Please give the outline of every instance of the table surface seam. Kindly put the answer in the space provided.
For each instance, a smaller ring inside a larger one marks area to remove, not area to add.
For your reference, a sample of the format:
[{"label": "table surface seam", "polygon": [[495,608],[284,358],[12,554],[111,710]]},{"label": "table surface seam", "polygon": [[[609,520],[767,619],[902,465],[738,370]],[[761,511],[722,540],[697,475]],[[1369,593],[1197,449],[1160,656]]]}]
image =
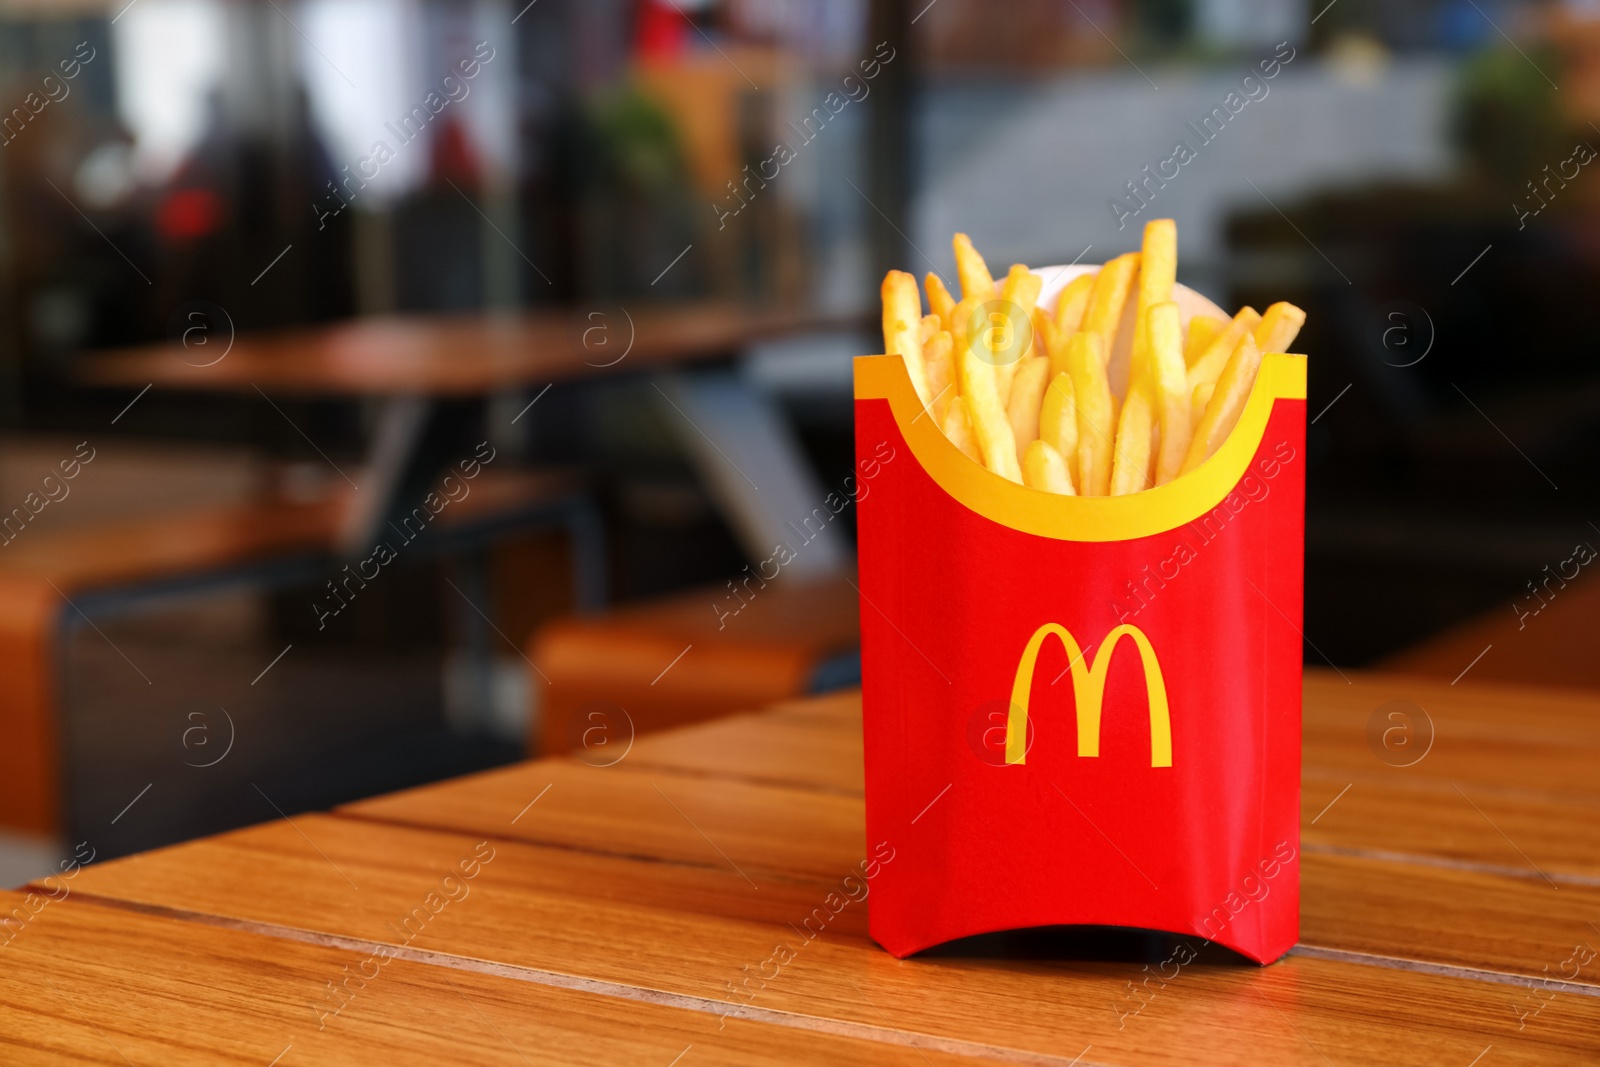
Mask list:
[{"label": "table surface seam", "polygon": [[1449,857],[1397,851],[1312,843],[1301,840],[1301,852],[1327,856],[1356,859],[1402,867],[1412,866],[1434,868],[1525,881],[1552,883],[1587,889],[1600,888],[1600,877],[1569,872],[1553,868],[1549,870],[1517,867]]},{"label": "table surface seam", "polygon": [[390,943],[114,898],[80,891],[72,895],[85,906],[123,911],[212,927],[253,936],[344,951],[374,953],[383,950],[398,959],[425,966],[440,967],[700,1013],[777,1025],[885,1044],[1002,1062],[1047,1067],[1110,1067],[1080,1058],[1076,1059],[855,1021],[727,1002],[706,997],[517,964],[500,963],[475,957],[397,945]]},{"label": "table surface seam", "polygon": [[[351,822],[445,835],[478,837],[496,843],[553,849],[565,852],[608,859],[618,859],[652,865],[686,869],[729,873],[730,867],[719,863],[697,863],[686,859],[665,857],[635,852],[584,846],[562,841],[492,832],[476,828],[470,829],[435,823],[429,823],[345,809],[335,809],[328,812],[316,813],[326,818],[336,818]],[[834,885],[833,880],[793,871],[778,870],[748,863],[745,868],[775,882],[805,886]]]},{"label": "table surface seam", "polygon": [[1348,963],[1385,969],[1423,973],[1442,977],[1481,981],[1527,988],[1541,987],[1593,997],[1600,997],[1600,984],[1559,979],[1546,979],[1495,970],[1412,960],[1405,958],[1326,947],[1300,942],[1289,951],[1290,955]]},{"label": "table surface seam", "polygon": [[864,789],[847,788],[794,778],[732,773],[712,769],[646,759],[630,760],[630,766],[686,778],[693,778],[790,789],[856,799],[864,798]]}]

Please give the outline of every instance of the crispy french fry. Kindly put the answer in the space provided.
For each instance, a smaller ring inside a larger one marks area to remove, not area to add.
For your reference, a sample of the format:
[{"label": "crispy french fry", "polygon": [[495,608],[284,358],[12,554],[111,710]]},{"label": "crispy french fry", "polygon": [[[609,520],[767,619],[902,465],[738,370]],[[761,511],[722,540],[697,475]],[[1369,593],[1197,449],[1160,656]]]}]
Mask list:
[{"label": "crispy french fry", "polygon": [[1192,367],[1219,332],[1227,326],[1228,320],[1209,315],[1197,314],[1191,318],[1184,353],[1186,366]]},{"label": "crispy french fry", "polygon": [[1177,251],[1176,223],[1171,219],[1156,219],[1147,223],[1144,229],[1138,280],[1135,326],[1130,365],[1130,381],[1140,380],[1149,370],[1148,331],[1148,312],[1155,305],[1171,301],[1175,282]]},{"label": "crispy french fry", "polygon": [[1036,303],[1032,309],[1031,320],[1033,332],[1031,354],[1049,356],[1049,338],[1052,332],[1057,332],[1049,313],[1042,307]]},{"label": "crispy french fry", "polygon": [[1081,331],[1067,339],[1067,364],[1073,387],[1078,423],[1078,490],[1084,496],[1106,496],[1110,485],[1114,428],[1113,402],[1106,374],[1106,352],[1104,338],[1097,332]]},{"label": "crispy french fry", "polygon": [[1012,264],[1001,287],[1000,297],[1017,304],[1030,319],[1042,287],[1043,279],[1023,264]]},{"label": "crispy french fry", "polygon": [[1118,420],[1109,494],[1114,496],[1131,494],[1149,487],[1154,403],[1146,382],[1131,387]]},{"label": "crispy french fry", "polygon": [[956,232],[952,242],[958,277],[961,285],[963,299],[974,298],[980,301],[992,299],[996,294],[996,287],[987,265],[966,234]]},{"label": "crispy french fry", "polygon": [[1039,439],[1052,446],[1065,460],[1075,485],[1078,481],[1077,466],[1079,432],[1077,407],[1071,374],[1064,371],[1052,374],[1041,405]]},{"label": "crispy french fry", "polygon": [[1036,439],[1026,447],[1022,461],[1023,483],[1031,488],[1066,495],[1075,495],[1074,488],[1065,460],[1061,453],[1045,441]]},{"label": "crispy french fry", "polygon": [[929,386],[932,397],[931,410],[936,421],[942,426],[945,414],[951,403],[958,395],[955,379],[952,337],[947,331],[941,331],[932,337],[924,347],[924,359]]},{"label": "crispy french fry", "polygon": [[959,395],[951,399],[940,425],[945,435],[962,453],[975,462],[982,464],[982,459],[963,400]]},{"label": "crispy french fry", "polygon": [[1041,349],[1033,335],[1033,313],[1043,280],[1024,265],[1016,264],[1011,267],[1000,289],[1001,313],[1006,322],[993,322],[989,337],[1000,342],[998,346],[991,344],[996,372],[997,389],[1001,403],[1009,405],[1012,381],[1022,362]]},{"label": "crispy french fry", "polygon": [[881,289],[883,327],[886,353],[902,356],[914,389],[925,409],[931,401],[920,337],[921,305],[914,278],[905,272],[891,271],[886,274]]},{"label": "crispy french fry", "polygon": [[1254,331],[1254,336],[1259,352],[1287,352],[1304,323],[1306,315],[1303,310],[1288,302],[1277,302],[1268,307]]},{"label": "crispy french fry", "polygon": [[1055,324],[1064,337],[1082,328],[1083,320],[1098,273],[1091,271],[1079,275],[1070,280],[1058,294],[1055,311]]},{"label": "crispy french fry", "polygon": [[1191,433],[1190,406],[1192,394],[1187,386],[1186,369],[1183,359],[1180,314],[1177,304],[1171,301],[1153,304],[1148,311],[1146,333],[1147,371],[1145,383],[1152,390],[1160,432],[1160,446],[1155,465],[1155,485],[1164,485],[1176,476],[1186,455]]},{"label": "crispy french fry", "polygon": [[1214,391],[1215,383],[1202,383],[1194,387],[1191,399],[1191,427],[1197,427],[1203,416],[1207,405]]},{"label": "crispy french fry", "polygon": [[1067,372],[1067,341],[1069,334],[1062,331],[1048,315],[1036,315],[1036,353],[1042,350],[1050,362],[1050,376],[1052,380],[1056,375]]},{"label": "crispy french fry", "polygon": [[1114,350],[1125,303],[1137,278],[1141,256],[1135,252],[1118,256],[1104,265],[1097,276],[1088,304],[1081,327],[1084,332],[1097,332],[1103,337],[1108,355]]},{"label": "crispy french fry", "polygon": [[1206,382],[1215,382],[1243,337],[1250,335],[1261,322],[1261,318],[1255,310],[1247,306],[1242,308],[1224,329],[1216,335],[1206,349],[1189,369],[1187,381],[1190,387]]},{"label": "crispy french fry", "polygon": [[922,317],[919,324],[919,342],[924,346],[933,335],[945,329],[938,315],[930,314]]},{"label": "crispy french fry", "polygon": [[943,329],[950,330],[953,310],[956,302],[940,277],[930,271],[925,277],[924,283],[930,311],[939,316],[943,324]]},{"label": "crispy french fry", "polygon": [[1196,428],[1180,472],[1187,473],[1200,465],[1219,448],[1237,423],[1254,384],[1262,356],[1252,336],[1247,335],[1241,341],[1218,378],[1204,414]]},{"label": "crispy french fry", "polygon": [[982,322],[976,317],[981,301],[974,298],[960,300],[952,307],[950,332],[952,339],[952,366],[956,368],[954,379],[958,393],[962,388],[959,370],[960,354],[965,346],[985,346],[987,342]]},{"label": "crispy french fry", "polygon": [[1007,403],[1007,414],[1020,455],[1032,441],[1040,436],[1041,408],[1049,372],[1049,359],[1036,354],[1023,361],[1013,380],[1011,394]]},{"label": "crispy french fry", "polygon": [[964,298],[955,309],[953,338],[958,385],[984,465],[993,472],[1017,482],[1022,481],[1014,435],[997,391],[994,366],[988,361],[981,332],[974,337],[971,320],[980,302]]}]

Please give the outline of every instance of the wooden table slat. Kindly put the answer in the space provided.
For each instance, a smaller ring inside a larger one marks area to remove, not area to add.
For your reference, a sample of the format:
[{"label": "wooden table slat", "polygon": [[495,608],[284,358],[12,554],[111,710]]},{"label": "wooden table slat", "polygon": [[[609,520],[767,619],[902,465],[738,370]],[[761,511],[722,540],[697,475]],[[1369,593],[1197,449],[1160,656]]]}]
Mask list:
[{"label": "wooden table slat", "polygon": [[[866,939],[866,901],[847,904],[816,937],[801,930],[863,856],[858,699],[850,693],[639,739],[622,763],[602,769],[564,760],[527,764],[351,805],[334,815],[296,817],[83,870],[66,910],[150,909],[191,920],[176,925],[305,950],[404,944],[408,966],[576,995],[564,986],[581,979],[591,999],[677,1012],[667,1026],[692,1028],[722,1012],[750,1014],[744,1024],[882,1043],[884,1056],[958,1054],[1008,1062],[1104,1064],[1233,1063],[1473,1063],[1528,1063],[1600,1060],[1600,966],[1591,956],[1567,982],[1543,986],[1581,946],[1600,944],[1600,846],[1592,829],[1600,790],[1584,770],[1600,747],[1600,697],[1481,686],[1469,693],[1424,680],[1307,672],[1301,948],[1265,970],[1206,958],[1162,979],[1158,967],[1066,954],[1031,934],[897,962]],[[1435,743],[1413,767],[1390,767],[1367,734],[1372,713],[1390,700],[1409,700],[1432,718]],[[466,895],[430,915],[443,872],[477,849],[494,849]],[[810,1049],[753,1029],[747,1036],[762,1056],[811,1060]],[[579,1055],[553,1038],[560,1062]]]},{"label": "wooden table slat", "polygon": [[[814,941],[795,931],[836,884],[762,878],[755,889],[732,871],[496,841],[496,857],[448,920],[419,930],[412,947],[742,1005],[734,984],[771,971],[775,946],[787,944],[796,957],[757,989],[754,1007],[869,1025],[883,1022],[921,1034],[1069,1058],[1090,1043],[1097,1063],[1187,1063],[1191,1047],[1249,1049],[1258,1062],[1321,1063],[1296,1030],[1338,1063],[1442,1062],[1464,1064],[1491,1042],[1511,1062],[1533,1062],[1563,1050],[1600,1058],[1600,987],[1564,992],[1521,1032],[1516,1006],[1531,995],[1521,985],[1294,955],[1274,967],[1191,965],[1134,1018],[1119,1017],[1136,1004],[1126,984],[1151,974],[1127,963],[939,957],[895,961],[865,938],[865,909],[848,905]],[[83,871],[79,890],[246,922],[382,942],[402,941],[389,924],[415,906],[446,867],[475,846],[475,837],[308,815],[294,828],[280,822]],[[1376,908],[1370,938],[1351,949],[1388,948],[1412,926],[1469,962],[1528,949],[1525,962],[1557,965],[1578,937],[1584,910],[1600,907],[1600,895],[1575,896],[1565,910],[1516,914],[1516,886],[1493,883],[1502,898],[1474,900],[1458,880],[1437,880],[1412,897],[1400,883],[1357,901],[1354,890],[1384,876],[1383,865],[1362,861],[1315,864],[1310,856],[1306,892],[1326,902],[1355,901],[1338,922]],[[1499,910],[1501,927],[1487,946],[1475,931],[1487,907]],[[330,859],[361,888],[345,886]],[[1308,907],[1308,929],[1324,913]],[[196,869],[226,874],[196,879]]]},{"label": "wooden table slat", "polygon": [[[369,949],[331,947],[108,907],[70,898],[46,906],[0,950],[0,1060],[9,1066],[63,1063],[267,1066],[473,1063],[524,1067],[528,1064],[776,1064],[796,1061],[866,1064],[958,1064],[973,1058],[855,1036],[782,1026],[660,1004],[396,958],[377,962]],[[0,908],[22,906],[21,894],[0,893]],[[342,985],[352,973],[342,1007],[326,984]]]}]

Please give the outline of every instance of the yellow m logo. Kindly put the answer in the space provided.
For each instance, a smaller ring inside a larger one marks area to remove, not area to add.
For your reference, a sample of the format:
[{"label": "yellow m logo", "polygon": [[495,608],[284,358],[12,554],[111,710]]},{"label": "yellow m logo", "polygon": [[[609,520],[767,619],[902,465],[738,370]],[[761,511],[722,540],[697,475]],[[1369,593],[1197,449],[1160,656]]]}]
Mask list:
[{"label": "yellow m logo", "polygon": [[1165,685],[1158,659],[1146,635],[1132,624],[1122,624],[1110,631],[1089,667],[1084,665],[1084,654],[1070,632],[1058,624],[1048,623],[1040,627],[1028,641],[1018,665],[1012,691],[1007,726],[1005,759],[1007,764],[1025,764],[1029,699],[1036,662],[1046,637],[1057,636],[1069,656],[1076,710],[1078,753],[1079,757],[1098,757],[1102,701],[1111,658],[1121,638],[1130,636],[1140,653],[1146,684],[1150,719],[1151,767],[1170,767],[1172,763],[1170,719]]}]

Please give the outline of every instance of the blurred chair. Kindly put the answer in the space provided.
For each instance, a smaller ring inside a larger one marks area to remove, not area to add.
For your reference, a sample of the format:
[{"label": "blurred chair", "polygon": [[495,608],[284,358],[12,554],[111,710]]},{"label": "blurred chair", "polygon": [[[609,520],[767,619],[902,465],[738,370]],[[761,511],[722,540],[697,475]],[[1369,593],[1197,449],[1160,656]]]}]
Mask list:
[{"label": "blurred chair", "polygon": [[635,732],[642,733],[762,706],[775,700],[859,683],[859,621],[856,590],[847,576],[837,575],[808,579],[778,580],[761,587],[751,581],[742,601],[720,586],[617,609],[602,616],[565,618],[545,625],[530,641],[529,654],[540,705],[539,755],[555,755],[580,745],[592,710],[600,710],[609,729],[617,729],[616,710],[621,709]]},{"label": "blurred chair", "polygon": [[1600,631],[1600,579],[1583,578],[1556,589],[1545,586],[1546,605],[1531,596],[1522,599],[1524,616],[1511,609],[1498,609],[1451,628],[1378,664],[1381,669],[1469,682],[1496,682],[1600,689],[1600,660],[1594,656],[1594,634]]},{"label": "blurred chair", "polygon": [[[0,674],[8,681],[0,690],[0,827],[48,836],[64,833],[61,733],[61,654],[69,628],[93,622],[85,609],[119,609],[153,595],[236,584],[315,580],[339,570],[337,546],[349,499],[342,487],[297,500],[243,478],[247,492],[214,493],[207,504],[191,492],[172,508],[118,515],[103,508],[68,528],[35,532],[30,526],[4,546],[0,559]],[[580,478],[562,472],[483,471],[473,493],[441,513],[426,542],[413,551],[467,553],[503,531],[553,525],[567,528],[571,541],[577,603],[593,608],[603,599],[603,556],[596,515]],[[147,462],[143,475],[147,484],[160,483]]]}]

